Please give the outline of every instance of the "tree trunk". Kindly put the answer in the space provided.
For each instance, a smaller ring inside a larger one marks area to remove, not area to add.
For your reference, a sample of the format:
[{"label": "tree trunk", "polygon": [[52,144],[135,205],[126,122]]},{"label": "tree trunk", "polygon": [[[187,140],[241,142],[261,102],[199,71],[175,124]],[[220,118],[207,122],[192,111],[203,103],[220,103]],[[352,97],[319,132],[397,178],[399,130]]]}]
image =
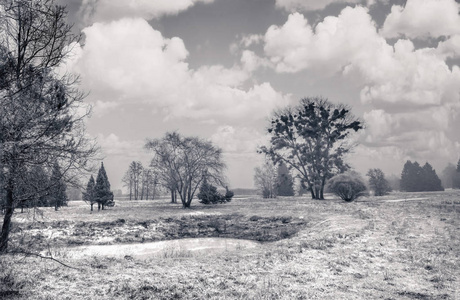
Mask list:
[{"label": "tree trunk", "polygon": [[98,203],[98,210],[99,212],[101,208],[101,204],[99,203]]},{"label": "tree trunk", "polygon": [[13,190],[12,181],[10,178],[9,186],[8,184],[6,198],[5,213],[0,240],[0,253],[6,253],[8,245],[9,233],[10,232],[11,220],[14,211],[13,200]]},{"label": "tree trunk", "polygon": [[93,211],[93,203],[90,204],[91,208],[91,211]]}]

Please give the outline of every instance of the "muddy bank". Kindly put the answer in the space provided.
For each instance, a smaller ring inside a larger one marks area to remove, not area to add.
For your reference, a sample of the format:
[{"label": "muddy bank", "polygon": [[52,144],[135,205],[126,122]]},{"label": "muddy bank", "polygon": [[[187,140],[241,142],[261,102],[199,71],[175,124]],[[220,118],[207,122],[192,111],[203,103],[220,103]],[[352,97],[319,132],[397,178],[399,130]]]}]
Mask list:
[{"label": "muddy bank", "polygon": [[139,243],[186,238],[198,238],[215,237],[244,239],[262,242],[275,241],[291,237],[299,231],[307,226],[307,221],[299,218],[283,217],[274,217],[244,216],[233,214],[231,215],[193,215],[176,218],[160,218],[139,222],[126,221],[122,218],[111,222],[72,222],[66,221],[44,222],[37,222],[26,224],[15,225],[12,236],[14,242],[26,243],[38,250],[54,247],[82,245],[102,245],[132,243]]}]

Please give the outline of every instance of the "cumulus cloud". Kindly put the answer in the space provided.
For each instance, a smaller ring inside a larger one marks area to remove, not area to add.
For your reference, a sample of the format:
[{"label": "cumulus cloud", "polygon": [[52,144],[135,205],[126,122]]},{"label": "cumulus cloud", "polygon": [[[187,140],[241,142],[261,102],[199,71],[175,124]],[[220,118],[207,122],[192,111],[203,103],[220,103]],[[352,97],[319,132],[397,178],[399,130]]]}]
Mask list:
[{"label": "cumulus cloud", "polygon": [[375,104],[390,103],[394,106],[415,105],[425,106],[436,105],[446,102],[457,102],[458,96],[459,68],[455,66],[450,69],[444,59],[449,56],[458,56],[460,41],[455,37],[439,45],[439,49],[427,48],[415,50],[413,43],[409,40],[398,40],[394,46],[389,45],[383,37],[378,34],[375,24],[372,20],[366,8],[360,7],[352,8],[346,7],[338,17],[327,17],[313,29],[303,15],[296,13],[290,15],[286,23],[282,26],[270,26],[265,35],[265,53],[275,65],[278,72],[296,72],[306,69],[317,69],[334,73],[338,72],[350,76],[360,76],[364,85],[361,95],[361,101]]},{"label": "cumulus cloud", "polygon": [[84,24],[91,24],[94,22],[118,20],[124,17],[139,17],[148,20],[158,18],[165,15],[175,15],[189,8],[198,3],[211,3],[215,0],[175,0],[171,1],[153,0],[83,0],[79,13]]},{"label": "cumulus cloud", "polygon": [[393,38],[404,36],[410,38],[421,38],[447,36],[456,34],[460,34],[460,16],[459,14],[460,4],[453,0],[408,0],[405,7],[397,5],[392,6],[391,12],[386,18],[381,33],[384,37]]},{"label": "cumulus cloud", "polygon": [[264,145],[267,142],[268,138],[253,128],[237,126],[224,125],[218,127],[215,132],[211,137],[212,142],[218,145],[222,148],[224,153],[232,155],[247,157],[248,156],[253,156],[257,155],[257,147]]},{"label": "cumulus cloud", "polygon": [[434,48],[416,48],[411,40],[399,39],[392,47],[377,30],[377,26],[369,14],[367,8],[357,6],[356,8],[346,7],[337,17],[329,16],[315,26],[310,25],[305,17],[298,13],[291,14],[284,25],[269,27],[264,37],[264,50],[277,72],[299,72],[303,70],[316,70],[322,74],[327,73],[331,76],[338,73],[359,82],[362,87],[360,96],[363,103],[374,108],[363,116],[368,126],[361,142],[366,146],[380,148],[400,147],[405,150],[399,153],[405,157],[417,155],[435,159],[437,153],[444,155],[443,159],[457,156],[459,137],[453,133],[458,122],[460,106],[460,68],[455,65],[449,67],[446,62],[447,58],[458,58],[460,51],[460,38],[455,34]]},{"label": "cumulus cloud", "polygon": [[321,10],[333,3],[346,3],[350,4],[363,2],[360,0],[324,0],[320,1],[316,0],[276,0],[276,6],[284,9],[291,12],[298,11],[308,11]]},{"label": "cumulus cloud", "polygon": [[159,31],[155,30],[143,19],[127,18],[108,23],[97,23],[83,30],[86,36],[85,45],[71,65],[81,76],[83,86],[91,92],[90,97],[94,102],[101,101],[95,107],[95,111],[104,104],[107,110],[118,105],[148,104],[153,110],[162,112],[166,118],[183,117],[201,120],[219,118],[223,118],[228,120],[246,118],[250,120],[261,119],[267,115],[278,105],[285,105],[289,97],[278,92],[268,83],[262,83],[243,88],[250,75],[249,67],[235,66],[229,69],[219,65],[203,66],[197,69],[191,69],[186,61],[188,52],[181,38],[174,37],[170,39],[163,37]]}]

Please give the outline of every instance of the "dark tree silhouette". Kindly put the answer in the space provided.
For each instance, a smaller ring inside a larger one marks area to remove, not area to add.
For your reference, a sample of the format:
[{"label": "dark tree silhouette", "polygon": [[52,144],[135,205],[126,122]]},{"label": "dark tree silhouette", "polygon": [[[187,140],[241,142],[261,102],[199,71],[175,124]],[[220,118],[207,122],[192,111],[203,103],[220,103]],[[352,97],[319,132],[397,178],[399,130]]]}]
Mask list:
[{"label": "dark tree silhouette", "polygon": [[413,164],[409,159],[405,164],[401,176],[401,190],[409,192],[432,191],[441,191],[445,189],[442,186],[441,181],[437,175],[436,172],[428,162],[427,162],[422,168],[416,160]]},{"label": "dark tree silhouette", "polygon": [[93,211],[93,206],[96,202],[97,204],[95,193],[95,181],[93,176],[91,174],[91,176],[87,184],[86,190],[83,195],[83,199],[84,201],[89,203],[91,208],[91,211]]},{"label": "dark tree silhouette", "polygon": [[113,200],[114,196],[110,189],[110,185],[104,166],[101,162],[101,166],[98,172],[98,173],[95,184],[94,190],[94,194],[95,200],[98,204],[98,210],[102,209],[103,211],[105,207],[106,206],[110,206],[113,204]]}]

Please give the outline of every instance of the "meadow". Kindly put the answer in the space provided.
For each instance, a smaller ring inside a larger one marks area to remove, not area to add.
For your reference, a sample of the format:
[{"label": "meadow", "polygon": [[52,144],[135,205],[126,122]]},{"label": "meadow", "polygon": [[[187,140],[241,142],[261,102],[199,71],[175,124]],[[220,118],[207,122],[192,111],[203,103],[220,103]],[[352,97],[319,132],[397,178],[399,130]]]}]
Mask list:
[{"label": "meadow", "polygon": [[[89,205],[76,201],[56,212],[51,208],[15,213],[11,244],[27,245],[30,252],[48,254],[69,266],[64,266],[55,261],[24,254],[0,256],[0,299],[444,299],[460,299],[460,190],[431,193],[393,193],[384,197],[364,197],[353,203],[346,203],[329,195],[326,200],[320,201],[302,197],[280,197],[276,199],[236,198],[225,204],[205,206],[194,200],[191,209],[182,209],[180,204],[170,204],[167,199],[143,201],[116,201],[115,207],[90,213]],[[226,251],[191,251],[169,248],[157,255],[141,259],[131,256],[113,257],[102,254],[76,257],[70,254],[77,247],[96,245],[121,245],[145,243],[186,238],[234,238],[256,241],[257,247],[240,247]]]}]

